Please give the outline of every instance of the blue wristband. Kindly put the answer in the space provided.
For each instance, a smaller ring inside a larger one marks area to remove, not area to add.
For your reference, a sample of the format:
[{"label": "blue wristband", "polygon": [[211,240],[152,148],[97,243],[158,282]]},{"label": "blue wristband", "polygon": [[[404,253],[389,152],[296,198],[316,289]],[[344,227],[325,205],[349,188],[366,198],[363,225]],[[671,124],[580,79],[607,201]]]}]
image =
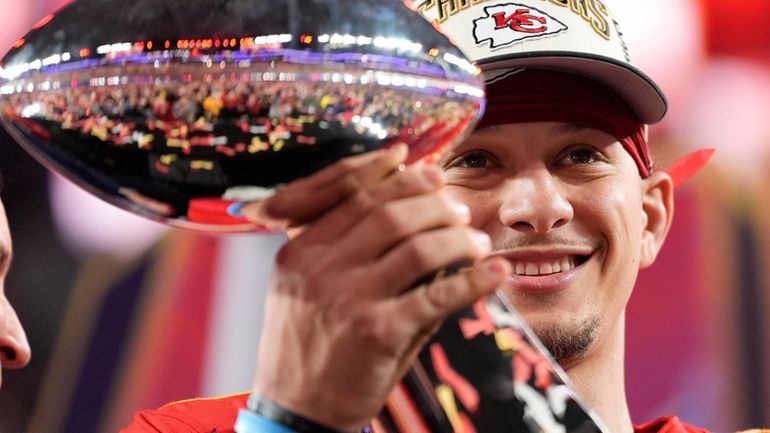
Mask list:
[{"label": "blue wristband", "polygon": [[247,408],[255,414],[284,427],[295,433],[342,433],[342,432],[316,422],[284,408],[268,400],[260,398],[257,394],[252,393],[247,402]]},{"label": "blue wristband", "polygon": [[268,419],[256,413],[246,409],[240,409],[236,421],[234,428],[236,433],[297,433],[296,431],[277,422]]}]

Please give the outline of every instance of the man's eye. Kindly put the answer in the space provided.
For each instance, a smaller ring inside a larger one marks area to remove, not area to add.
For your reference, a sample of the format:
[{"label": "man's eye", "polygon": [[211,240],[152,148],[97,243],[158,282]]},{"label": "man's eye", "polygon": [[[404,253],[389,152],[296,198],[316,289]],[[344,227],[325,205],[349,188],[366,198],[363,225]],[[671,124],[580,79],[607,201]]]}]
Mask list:
[{"label": "man's eye", "polygon": [[596,153],[593,150],[585,148],[571,150],[562,161],[568,164],[589,164],[593,162],[597,161]]},{"label": "man's eye", "polygon": [[482,168],[487,167],[489,163],[489,159],[485,154],[476,152],[477,153],[470,153],[458,158],[456,165],[460,167],[467,168]]}]

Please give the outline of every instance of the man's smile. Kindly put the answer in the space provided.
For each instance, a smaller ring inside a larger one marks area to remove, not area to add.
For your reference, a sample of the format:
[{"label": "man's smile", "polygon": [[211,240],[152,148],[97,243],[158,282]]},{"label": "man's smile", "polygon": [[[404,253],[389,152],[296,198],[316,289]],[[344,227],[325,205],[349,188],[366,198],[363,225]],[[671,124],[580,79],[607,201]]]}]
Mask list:
[{"label": "man's smile", "polygon": [[548,275],[568,271],[571,269],[575,268],[575,256],[568,256],[551,261],[536,263],[538,262],[512,262],[514,271],[518,275],[536,276],[541,275]]},{"label": "man's smile", "polygon": [[593,249],[581,247],[571,247],[553,246],[555,247],[519,248],[497,252],[496,255],[506,258],[512,265],[514,272],[509,279],[510,286],[517,291],[534,294],[554,293],[566,289],[581,271],[581,266],[589,260],[593,254]]}]

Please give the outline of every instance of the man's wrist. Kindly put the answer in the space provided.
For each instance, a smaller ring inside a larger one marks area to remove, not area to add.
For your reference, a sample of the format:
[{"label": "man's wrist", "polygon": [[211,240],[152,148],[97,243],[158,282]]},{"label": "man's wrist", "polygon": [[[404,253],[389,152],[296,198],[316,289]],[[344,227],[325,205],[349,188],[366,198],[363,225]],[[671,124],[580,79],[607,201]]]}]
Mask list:
[{"label": "man's wrist", "polygon": [[[253,393],[249,397],[247,404],[248,410],[246,414],[239,413],[238,419],[236,423],[236,432],[241,433],[266,432],[273,433],[343,433],[338,430],[321,424],[280,406],[269,400],[264,399]],[[238,430],[239,421],[245,430]],[[274,427],[267,426],[268,423]]]},{"label": "man's wrist", "polygon": [[297,433],[296,431],[283,425],[268,419],[258,414],[246,409],[240,409],[235,423],[234,430],[237,433]]}]

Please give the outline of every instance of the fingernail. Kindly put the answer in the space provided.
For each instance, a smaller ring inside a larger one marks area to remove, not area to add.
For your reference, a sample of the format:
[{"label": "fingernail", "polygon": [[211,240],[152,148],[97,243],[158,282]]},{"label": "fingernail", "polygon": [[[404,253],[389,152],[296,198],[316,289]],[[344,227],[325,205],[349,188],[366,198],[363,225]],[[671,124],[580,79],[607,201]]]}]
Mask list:
[{"label": "fingernail", "polygon": [[407,145],[403,143],[399,143],[389,148],[390,152],[395,155],[399,155],[401,158],[405,158],[408,154],[409,149]]},{"label": "fingernail", "polygon": [[227,214],[234,217],[239,218],[244,218],[243,214],[242,213],[243,208],[247,203],[243,201],[239,201],[231,204],[227,207]]},{"label": "fingernail", "polygon": [[483,232],[475,231],[473,233],[473,242],[484,251],[489,251],[491,248],[491,240],[487,234]]},{"label": "fingernail", "polygon": [[426,165],[421,168],[421,172],[425,179],[429,181],[431,185],[436,186],[440,186],[444,184],[443,172],[437,167],[433,165]]},{"label": "fingernail", "polygon": [[[279,219],[272,216],[265,201],[254,201],[250,202],[244,202],[232,211],[237,211],[237,216],[245,219],[250,222],[263,227],[269,230],[281,230],[286,228],[288,224],[288,221]],[[228,208],[228,213],[231,211]]]},{"label": "fingernail", "polygon": [[494,261],[489,261],[485,263],[483,267],[485,271],[486,271],[492,274],[499,275],[506,273],[506,268],[505,264],[498,260],[492,260]]}]

